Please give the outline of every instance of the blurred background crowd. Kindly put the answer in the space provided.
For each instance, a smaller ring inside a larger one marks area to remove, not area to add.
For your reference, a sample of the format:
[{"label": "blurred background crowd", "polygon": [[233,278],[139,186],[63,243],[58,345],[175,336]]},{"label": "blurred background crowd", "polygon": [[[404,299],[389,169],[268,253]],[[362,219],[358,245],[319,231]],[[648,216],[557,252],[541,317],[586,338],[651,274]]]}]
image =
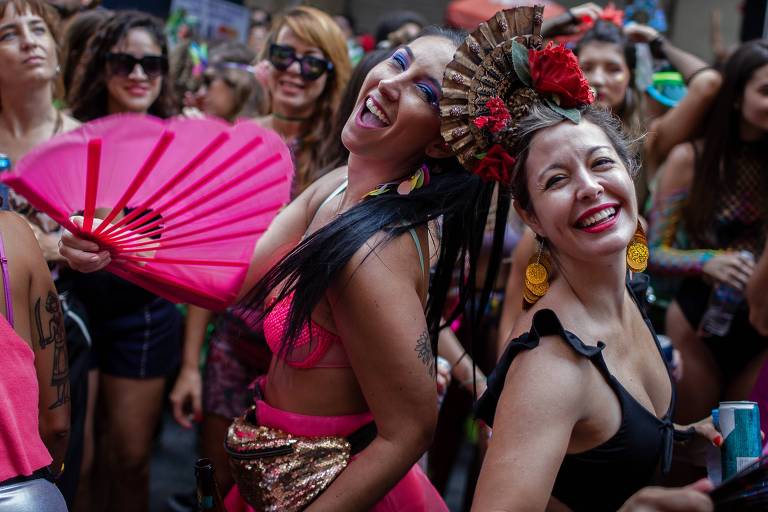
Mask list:
[{"label": "blurred background crowd", "polygon": [[[651,251],[648,310],[678,377],[678,422],[691,422],[707,414],[720,398],[743,399],[768,396],[768,375],[761,377],[767,353],[768,317],[764,296],[768,210],[768,45],[766,0],[645,0],[585,3],[565,1],[545,3],[544,35],[574,49],[599,102],[618,116],[636,142],[636,156],[642,163],[636,184]],[[471,30],[499,9],[521,3],[510,0],[319,0],[315,2],[198,0],[23,0],[0,2],[0,149],[11,165],[37,145],[84,122],[124,111],[159,116],[214,116],[231,123],[246,117],[278,132],[289,146],[296,166],[295,195],[329,170],[345,164],[348,153],[339,138],[367,72],[430,24],[446,24]],[[195,307],[179,307],[110,275],[74,275],[63,266],[57,248],[58,226],[5,188],[3,205],[27,216],[62,295],[69,352],[71,412],[66,453],[46,445],[65,469],[58,482],[71,510],[141,510],[195,510],[191,467],[196,451],[216,461],[222,493],[232,486],[221,441],[232,417],[241,413],[251,399],[248,385],[270,361],[258,327],[245,325],[234,309],[217,316]],[[441,337],[447,338],[444,398],[434,447],[423,462],[433,483],[455,511],[469,507],[484,445],[471,417],[471,405],[504,346],[523,301],[523,270],[535,250],[535,240],[512,213],[509,218],[504,267],[486,315],[485,332],[469,346],[458,320]],[[47,66],[35,74],[15,68],[11,39],[36,38]],[[733,318],[708,323],[713,294],[725,284],[736,297]],[[238,328],[243,343],[233,345],[217,333]],[[46,26],[21,29],[30,13],[40,17]],[[726,190],[712,186],[723,171],[733,177]]]}]

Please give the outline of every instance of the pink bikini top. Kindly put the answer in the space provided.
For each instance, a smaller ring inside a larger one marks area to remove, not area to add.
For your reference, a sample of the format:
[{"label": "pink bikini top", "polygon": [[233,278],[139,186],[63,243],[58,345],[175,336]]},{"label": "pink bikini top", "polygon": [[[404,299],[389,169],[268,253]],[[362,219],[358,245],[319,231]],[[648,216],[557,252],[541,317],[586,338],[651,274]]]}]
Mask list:
[{"label": "pink bikini top", "polygon": [[[305,325],[298,337],[294,341],[292,351],[285,357],[285,362],[293,367],[302,369],[317,368],[347,368],[351,367],[340,337],[317,323],[311,320],[309,325]],[[274,305],[273,309],[265,316],[263,323],[264,336],[273,354],[279,354],[287,325],[293,297],[293,292],[283,300]],[[425,264],[420,242],[415,231],[411,228],[410,232],[418,251],[422,272],[425,272]],[[345,181],[323,201],[318,210],[346,188],[347,182]]]},{"label": "pink bikini top", "polygon": [[[292,351],[286,355],[286,363],[293,367],[302,369],[317,368],[349,368],[350,364],[339,336],[311,320],[310,324],[304,327],[299,335],[294,341]],[[277,303],[265,317],[263,323],[264,336],[270,348],[275,355],[279,353],[287,325],[292,302],[293,293],[283,300]]]}]

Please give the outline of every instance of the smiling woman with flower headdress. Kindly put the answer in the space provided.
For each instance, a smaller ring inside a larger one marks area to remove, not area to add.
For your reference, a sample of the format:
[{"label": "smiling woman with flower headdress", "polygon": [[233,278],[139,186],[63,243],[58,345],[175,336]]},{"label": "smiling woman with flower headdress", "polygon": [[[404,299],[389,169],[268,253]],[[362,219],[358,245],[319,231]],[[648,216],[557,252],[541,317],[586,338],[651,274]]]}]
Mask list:
[{"label": "smiling woman with flower headdress", "polygon": [[[512,339],[477,406],[478,417],[494,428],[473,504],[476,510],[544,510],[553,499],[574,510],[617,510],[630,496],[651,482],[658,466],[668,471],[675,428],[671,420],[675,397],[672,382],[653,332],[627,282],[627,273],[643,271],[649,253],[638,220],[637,202],[632,177],[637,168],[616,118],[592,105],[593,95],[573,53],[559,46],[528,50],[507,34],[507,29],[498,17],[469,37],[445,72],[442,133],[467,168],[487,179],[501,182],[501,198],[511,194],[517,213],[536,234],[540,244],[535,258],[527,268],[524,294],[528,307],[514,327]],[[709,420],[691,425],[697,433],[718,443],[717,433]]]}]

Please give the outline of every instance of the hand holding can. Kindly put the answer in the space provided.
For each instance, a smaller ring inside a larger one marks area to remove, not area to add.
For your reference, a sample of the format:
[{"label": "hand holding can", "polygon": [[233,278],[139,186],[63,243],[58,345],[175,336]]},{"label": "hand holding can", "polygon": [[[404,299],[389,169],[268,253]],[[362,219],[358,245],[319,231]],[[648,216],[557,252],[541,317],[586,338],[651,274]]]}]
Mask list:
[{"label": "hand holding can", "polygon": [[760,457],[762,449],[759,409],[757,403],[746,401],[733,401],[731,402],[721,402],[718,409],[713,410],[713,421],[722,434],[724,440],[721,447],[722,461],[722,479],[726,480],[754,462]]}]

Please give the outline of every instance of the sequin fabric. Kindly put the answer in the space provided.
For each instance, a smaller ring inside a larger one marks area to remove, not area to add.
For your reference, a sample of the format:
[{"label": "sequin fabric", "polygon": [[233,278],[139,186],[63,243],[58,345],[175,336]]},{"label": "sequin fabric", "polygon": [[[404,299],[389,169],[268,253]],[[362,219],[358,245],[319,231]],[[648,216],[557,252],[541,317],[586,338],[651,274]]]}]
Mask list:
[{"label": "sequin fabric", "polygon": [[351,445],[345,438],[332,436],[318,437],[307,437],[295,436],[274,428],[253,425],[245,417],[235,418],[228,431],[226,444],[230,457],[230,467],[242,498],[256,510],[268,512],[292,512],[304,510],[343,470],[350,460]]}]

